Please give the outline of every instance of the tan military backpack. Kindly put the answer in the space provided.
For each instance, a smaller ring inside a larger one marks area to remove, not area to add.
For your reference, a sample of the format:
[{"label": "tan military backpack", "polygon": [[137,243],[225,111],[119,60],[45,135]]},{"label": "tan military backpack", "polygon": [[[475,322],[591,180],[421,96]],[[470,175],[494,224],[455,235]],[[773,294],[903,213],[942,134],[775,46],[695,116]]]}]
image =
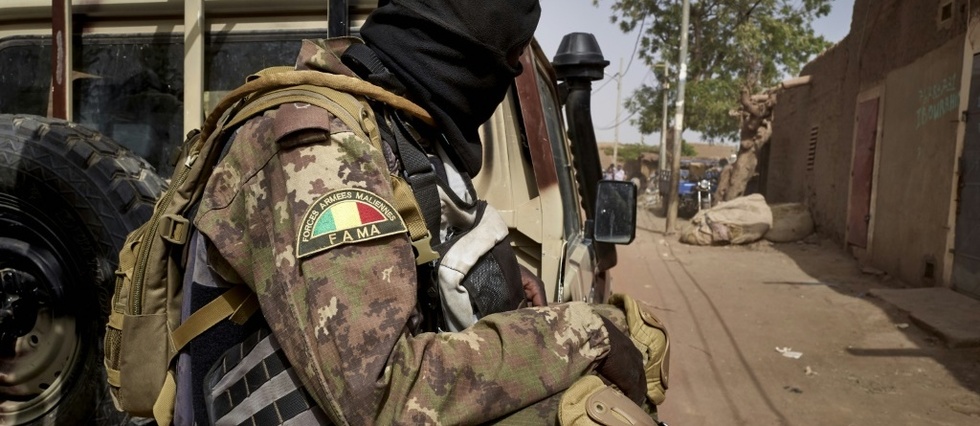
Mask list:
[{"label": "tan military backpack", "polygon": [[[340,119],[358,135],[380,149],[381,139],[365,97],[380,101],[430,123],[432,119],[422,108],[405,99],[356,78],[281,67],[268,69],[249,77],[247,83],[228,94],[207,118],[200,132],[192,132],[185,141],[169,187],[158,200],[151,218],[129,235],[120,253],[114,293],[104,342],[105,364],[112,397],[117,408],[137,416],[154,417],[161,426],[172,422],[176,386],[174,370],[177,353],[194,337],[226,318],[242,324],[259,308],[253,292],[245,286],[234,287],[180,323],[183,277],[187,254],[186,245],[192,232],[191,213],[201,195],[231,131],[248,119],[282,104],[300,102],[322,107]],[[421,250],[428,247],[428,232],[411,188],[399,176],[391,176],[396,206],[409,230],[414,245]]]}]

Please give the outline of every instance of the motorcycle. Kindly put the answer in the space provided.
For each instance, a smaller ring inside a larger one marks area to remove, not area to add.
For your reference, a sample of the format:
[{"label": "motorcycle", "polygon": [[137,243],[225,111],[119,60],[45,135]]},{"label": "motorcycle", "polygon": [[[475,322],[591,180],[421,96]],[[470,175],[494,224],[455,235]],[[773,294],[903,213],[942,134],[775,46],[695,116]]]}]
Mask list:
[{"label": "motorcycle", "polygon": [[697,189],[697,194],[698,210],[711,208],[712,204],[712,196],[715,186],[709,179],[703,179],[698,182],[696,189]]},{"label": "motorcycle", "polygon": [[679,203],[678,210],[680,214],[686,217],[691,217],[699,211],[703,209],[707,209],[711,207],[713,194],[718,184],[709,179],[705,178],[695,181],[682,181],[679,186],[678,191],[678,195]]}]

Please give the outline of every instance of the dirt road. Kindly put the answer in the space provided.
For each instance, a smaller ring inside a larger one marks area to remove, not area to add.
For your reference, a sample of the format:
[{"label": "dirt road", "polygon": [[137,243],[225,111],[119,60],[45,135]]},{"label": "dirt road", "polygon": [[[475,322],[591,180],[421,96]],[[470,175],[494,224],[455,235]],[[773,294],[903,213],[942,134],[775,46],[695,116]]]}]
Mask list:
[{"label": "dirt road", "polygon": [[[980,349],[947,349],[938,339],[917,328],[892,306],[867,294],[871,288],[901,287],[901,283],[861,274],[856,262],[829,241],[773,245],[765,243],[739,247],[695,247],[679,243],[676,236],[664,237],[664,220],[641,210],[636,241],[619,249],[619,265],[613,276],[613,291],[628,293],[651,303],[669,327],[672,353],[668,397],[661,409],[661,419],[673,426],[724,425],[980,425]],[[803,353],[798,359],[783,356],[776,348]]]}]

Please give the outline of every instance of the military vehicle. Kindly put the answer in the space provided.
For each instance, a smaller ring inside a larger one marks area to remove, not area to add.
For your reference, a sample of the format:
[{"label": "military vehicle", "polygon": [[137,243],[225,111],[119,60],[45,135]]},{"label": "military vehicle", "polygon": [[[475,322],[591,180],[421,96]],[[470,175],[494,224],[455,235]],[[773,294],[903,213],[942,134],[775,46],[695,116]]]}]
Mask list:
[{"label": "military vehicle", "polygon": [[[127,419],[116,412],[107,396],[100,348],[118,250],[128,232],[147,219],[174,166],[176,150],[187,132],[200,126],[207,112],[251,73],[270,66],[293,65],[301,39],[353,34],[376,4],[374,0],[295,0],[272,2],[261,0],[5,0],[0,3],[0,424],[119,423]],[[601,78],[606,64],[591,34],[573,34],[565,39],[553,65],[535,42],[521,58],[526,69],[484,129],[485,152],[483,169],[474,181],[479,192],[505,216],[520,262],[544,280],[549,301],[604,300],[609,290],[608,270],[616,264],[615,248],[606,242],[629,243],[635,227],[635,193],[608,203],[598,199],[623,187],[596,185],[601,177],[589,107],[590,82]],[[563,105],[571,127],[564,125]]]}]

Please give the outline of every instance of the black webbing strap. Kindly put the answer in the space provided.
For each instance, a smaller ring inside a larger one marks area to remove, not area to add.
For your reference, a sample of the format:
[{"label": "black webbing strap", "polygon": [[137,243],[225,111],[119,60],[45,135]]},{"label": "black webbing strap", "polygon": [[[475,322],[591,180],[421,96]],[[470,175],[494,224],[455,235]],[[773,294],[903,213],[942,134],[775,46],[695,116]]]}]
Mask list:
[{"label": "black webbing strap", "polygon": [[371,48],[363,44],[356,43],[349,46],[341,56],[341,62],[363,79],[400,96],[405,96],[406,92],[404,85],[383,64]]},{"label": "black webbing strap", "polygon": [[437,185],[439,178],[428,157],[417,144],[401,118],[396,115],[393,120],[394,126],[393,132],[397,145],[397,154],[401,160],[406,179],[410,185],[415,195],[430,234],[437,240],[440,233],[441,211],[441,203]]},{"label": "black webbing strap", "polygon": [[[389,114],[393,126],[388,126],[381,117],[386,117],[375,110],[383,140],[387,142],[402,163],[407,180],[415,196],[430,235],[438,243],[440,233],[441,205],[437,186],[439,178],[433,166],[426,155],[408,129],[404,119],[396,112]],[[362,44],[352,44],[341,56],[341,61],[362,78],[396,93],[404,93],[404,87],[384,65],[370,47]]]}]

